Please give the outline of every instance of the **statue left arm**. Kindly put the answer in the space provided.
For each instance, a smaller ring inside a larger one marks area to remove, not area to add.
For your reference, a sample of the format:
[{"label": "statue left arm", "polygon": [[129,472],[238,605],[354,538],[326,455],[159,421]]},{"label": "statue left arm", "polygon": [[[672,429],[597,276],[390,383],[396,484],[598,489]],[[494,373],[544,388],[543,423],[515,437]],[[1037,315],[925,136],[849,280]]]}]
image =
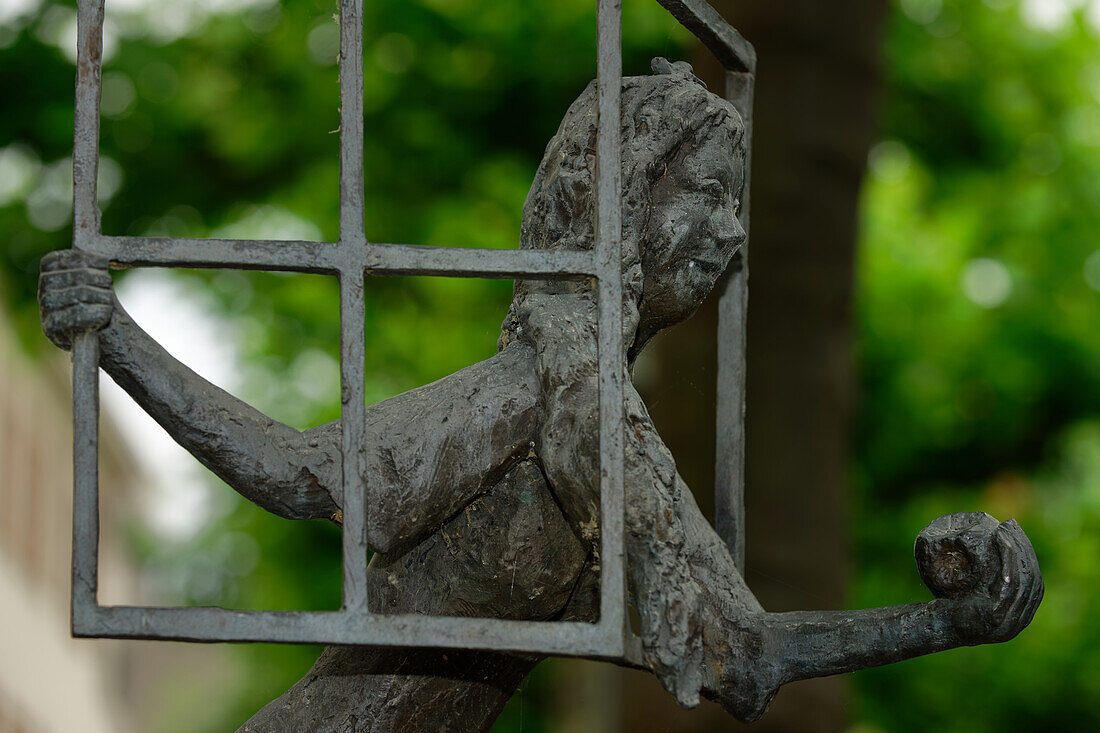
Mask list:
[{"label": "statue left arm", "polygon": [[1029,624],[1043,596],[1043,583],[1035,553],[1024,532],[1013,519],[1002,523],[982,513],[952,514],[933,521],[916,539],[917,570],[937,598],[929,602],[854,611],[765,612],[757,603],[733,563],[725,545],[700,512],[637,397],[628,395],[628,454],[640,458],[627,469],[627,527],[634,601],[643,619],[643,638],[647,659],[664,684],[685,705],[695,704],[699,693],[716,700],[738,718],[750,722],[760,717],[781,685],[789,682],[878,666],[961,646],[1008,641]]},{"label": "statue left arm", "polygon": [[765,614],[762,619],[769,648],[770,685],[775,689],[788,682],[879,666],[953,648],[1011,640],[1030,623],[1043,597],[1044,587],[1035,552],[1023,531],[1013,519],[1001,523],[984,513],[958,513],[938,518],[921,532],[916,543],[918,571],[937,599],[929,602],[855,611],[822,611]]},{"label": "statue left arm", "polygon": [[[884,664],[955,647],[1010,639],[1028,624],[1042,596],[1042,580],[1031,544],[1015,522],[1000,523],[984,514],[950,515],[935,521],[917,539],[918,570],[938,599],[927,603],[858,611],[767,613],[748,589],[724,543],[700,511],[634,387],[625,385],[625,524],[631,598],[640,616],[645,663],[684,707],[696,705],[701,694],[718,701],[735,716],[748,722],[759,718],[780,686],[788,682]],[[594,547],[598,548],[600,507],[597,373],[593,306],[582,299],[549,295],[534,304],[525,324],[537,349],[535,371],[541,384],[543,416],[537,438],[544,471],[565,514]]]},{"label": "statue left arm", "polygon": [[700,693],[721,703],[730,713],[747,722],[761,717],[778,688],[788,682],[878,666],[961,646],[1006,641],[1017,635],[1031,620],[1043,596],[1043,582],[1033,548],[1015,520],[1002,523],[982,513],[952,514],[933,521],[916,539],[917,570],[936,598],[930,602],[854,611],[765,612],[742,579],[721,539],[702,515],[635,392],[627,390],[627,536],[633,597],[641,616],[646,659],[665,685],[684,705],[694,705]]}]

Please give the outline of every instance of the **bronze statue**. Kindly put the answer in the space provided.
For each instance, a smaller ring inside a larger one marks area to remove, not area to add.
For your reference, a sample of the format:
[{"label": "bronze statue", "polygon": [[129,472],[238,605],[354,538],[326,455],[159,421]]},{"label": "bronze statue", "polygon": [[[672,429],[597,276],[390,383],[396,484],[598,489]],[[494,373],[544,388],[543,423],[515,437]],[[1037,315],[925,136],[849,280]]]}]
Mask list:
[{"label": "bronze statue", "polygon": [[[380,491],[383,532],[369,567],[371,611],[546,620],[592,620],[599,609],[599,467],[597,425],[596,296],[590,281],[518,281],[495,357],[368,408],[364,481]],[[935,521],[917,538],[918,567],[937,598],[930,602],[861,611],[769,613],[761,608],[739,574],[723,542],[703,517],[629,380],[626,389],[626,535],[631,599],[640,616],[646,664],[685,707],[711,697],[741,720],[756,720],[785,682],[884,664],[952,647],[1009,640],[1029,623],[1042,597],[1043,584],[1032,546],[1014,521],[1000,523],[984,514],[954,514]],[[707,91],[686,66],[657,59],[652,76],[624,78],[621,121],[625,371],[654,334],[691,316],[725,269],[746,237],[736,217],[745,174],[744,126],[733,106]],[[340,425],[334,422],[301,432],[274,421],[192,373],[140,330],[113,297],[107,261],[69,250],[43,259],[40,294],[44,331],[62,349],[78,331],[99,330],[102,367],[200,461],[251,501],[282,517],[340,519],[342,502]],[[537,658],[503,653],[328,647],[304,679],[253,717],[241,730],[486,730]],[[546,151],[524,206],[521,248],[580,250],[593,248],[595,89],[591,84],[572,105]]]}]

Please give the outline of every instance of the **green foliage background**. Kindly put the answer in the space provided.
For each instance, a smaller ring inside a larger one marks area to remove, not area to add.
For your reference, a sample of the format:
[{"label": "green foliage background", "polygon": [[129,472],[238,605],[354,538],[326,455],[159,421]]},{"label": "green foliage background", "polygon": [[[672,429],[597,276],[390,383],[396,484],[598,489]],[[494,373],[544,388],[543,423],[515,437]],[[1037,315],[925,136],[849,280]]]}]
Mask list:
[{"label": "green foliage background", "polygon": [[1031,627],[1010,644],[955,651],[856,675],[860,719],[881,730],[1006,731],[1100,728],[1100,590],[1100,421],[1100,351],[1095,328],[1100,295],[1100,11],[1096,4],[906,0],[899,2],[888,29],[887,94],[882,120],[883,143],[873,150],[863,199],[859,276],[861,407],[855,472],[859,498],[857,533],[860,562],[854,604],[876,605],[920,598],[919,580],[898,572],[911,557],[911,539],[928,519],[950,511],[983,510],[1001,518],[1017,517],[1036,545],[1048,593]]},{"label": "green foliage background", "polygon": [[[858,569],[852,605],[886,605],[927,597],[912,568],[911,540],[930,517],[975,508],[1020,519],[1039,551],[1049,593],[1032,627],[1010,645],[958,651],[855,675],[857,725],[862,731],[1100,729],[1100,365],[1094,322],[1100,299],[1100,17],[1095,4],[1001,0],[898,0],[887,30],[886,95],[861,207],[859,326],[861,392],[854,472]],[[336,238],[338,200],[336,35],[333,0],[238,0],[201,13],[202,2],[108,8],[111,41],[105,66],[102,132],[104,228],[108,233],[195,236]],[[543,148],[568,104],[594,74],[594,18],[590,0],[527,0],[522,4],[468,0],[374,0],[366,3],[365,106],[368,236],[379,241],[491,247],[514,247],[523,199]],[[73,66],[67,55],[75,3],[29,1],[0,25],[0,295],[31,350],[49,348],[38,335],[34,291],[40,255],[68,245]],[[211,527],[192,542],[167,545],[138,525],[131,533],[153,576],[179,579],[172,602],[222,602],[236,607],[331,608],[339,604],[339,535],[325,523],[285,523],[230,498]],[[337,358],[336,283],[324,277],[185,272],[178,276],[214,298],[241,336],[246,399],[278,418],[303,427],[337,417],[337,394],[301,388],[312,372],[302,353]],[[371,281],[368,294],[368,396],[376,401],[490,355],[509,294],[508,283],[407,278]],[[233,647],[242,672],[196,715],[185,686],[166,692],[160,730],[223,730],[237,725],[303,673],[317,651],[306,647]],[[645,73],[651,55],[691,56],[690,38],[653,2],[625,2],[625,72]],[[536,674],[499,723],[500,730],[538,730],[548,704],[546,674]],[[239,573],[218,571],[216,587],[195,585],[196,574],[232,566],[244,543],[258,558]],[[1062,16],[1038,13],[1037,6],[1067,8]]]}]

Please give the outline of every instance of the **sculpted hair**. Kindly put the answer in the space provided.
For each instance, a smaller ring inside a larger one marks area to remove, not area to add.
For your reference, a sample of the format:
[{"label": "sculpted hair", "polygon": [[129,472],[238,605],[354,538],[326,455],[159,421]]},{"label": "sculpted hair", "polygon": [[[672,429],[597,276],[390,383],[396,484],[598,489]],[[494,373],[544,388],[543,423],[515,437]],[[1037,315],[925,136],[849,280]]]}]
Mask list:
[{"label": "sculpted hair", "polygon": [[[651,209],[653,188],[685,143],[718,134],[727,136],[733,146],[744,146],[744,125],[737,111],[725,100],[709,92],[686,62],[671,63],[661,57],[652,61],[653,76],[623,78],[621,131],[622,159],[622,237],[624,313],[628,322],[635,323],[642,291],[645,257],[643,236]],[[594,248],[596,141],[596,84],[592,81],[569,108],[555,136],[549,142],[524,205],[519,249],[590,250]],[[521,280],[516,282],[512,306],[503,327],[501,346],[514,338],[523,320],[524,302],[534,294],[593,292],[590,282]]]}]

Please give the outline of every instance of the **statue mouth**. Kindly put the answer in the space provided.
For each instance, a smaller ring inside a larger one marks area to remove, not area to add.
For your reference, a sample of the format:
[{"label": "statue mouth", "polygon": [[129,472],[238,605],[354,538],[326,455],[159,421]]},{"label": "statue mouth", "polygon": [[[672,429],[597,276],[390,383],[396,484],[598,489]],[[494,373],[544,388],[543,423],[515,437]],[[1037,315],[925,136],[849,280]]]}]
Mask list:
[{"label": "statue mouth", "polygon": [[718,277],[725,271],[727,262],[724,260],[716,260],[701,258],[694,258],[688,261],[687,266],[689,270],[694,270],[711,277]]}]

